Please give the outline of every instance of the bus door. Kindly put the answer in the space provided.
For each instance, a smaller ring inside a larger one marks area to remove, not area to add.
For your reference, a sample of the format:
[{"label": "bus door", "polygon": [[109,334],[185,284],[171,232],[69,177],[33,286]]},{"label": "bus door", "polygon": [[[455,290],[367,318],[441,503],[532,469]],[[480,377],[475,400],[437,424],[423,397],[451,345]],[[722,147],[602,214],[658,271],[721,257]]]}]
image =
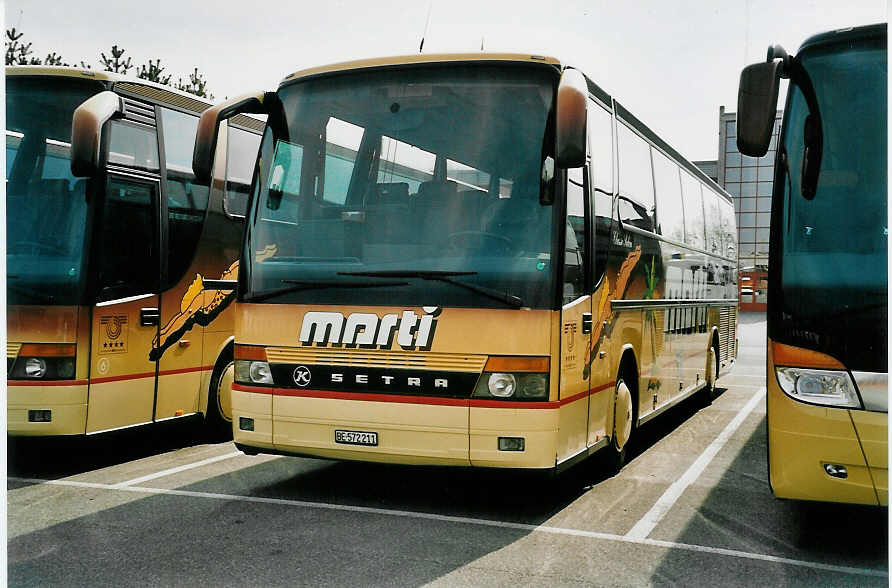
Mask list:
[{"label": "bus door", "polygon": [[592,298],[586,287],[585,273],[588,264],[587,245],[587,216],[588,202],[582,168],[567,170],[567,209],[565,224],[562,306],[561,314],[560,389],[560,431],[558,449],[558,462],[568,459],[586,450],[589,411],[590,369],[588,354],[591,342],[592,308]]},{"label": "bus door", "polygon": [[104,194],[93,230],[92,255],[97,283],[97,300],[93,308],[87,433],[95,432],[152,422],[154,417],[157,373],[157,362],[149,355],[159,329],[159,295],[161,236],[160,209],[160,185],[157,138],[155,127],[124,120],[109,122],[109,152]]},{"label": "bus door", "polygon": [[[152,352],[159,362],[159,374],[155,413],[156,420],[178,417],[198,412],[202,373],[204,326],[211,330],[219,329],[220,323],[209,325],[221,308],[226,293],[203,291],[203,280],[228,278],[221,274],[237,256],[233,250],[228,258],[223,250],[227,242],[216,232],[202,237],[209,198],[209,186],[196,183],[191,167],[192,153],[198,122],[198,116],[160,107],[163,150],[164,174],[161,214],[165,237],[166,272],[163,277],[160,311],[160,333]],[[218,147],[217,167],[226,160],[227,131],[224,124],[221,129]],[[211,244],[206,248],[201,243],[205,240]]]}]

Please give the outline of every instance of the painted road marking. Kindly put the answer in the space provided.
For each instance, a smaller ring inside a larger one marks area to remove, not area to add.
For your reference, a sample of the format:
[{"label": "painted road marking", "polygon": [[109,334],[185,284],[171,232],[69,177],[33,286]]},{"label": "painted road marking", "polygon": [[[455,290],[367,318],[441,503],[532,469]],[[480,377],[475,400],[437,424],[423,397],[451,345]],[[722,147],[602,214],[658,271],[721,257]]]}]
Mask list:
[{"label": "painted road marking", "polygon": [[258,497],[134,486],[119,486],[77,481],[32,479],[9,477],[8,480],[17,482],[132,492],[154,495],[162,495],[276,505],[336,511],[354,512],[377,515],[455,523],[586,538],[621,543],[642,545],[700,553],[705,553],[758,561],[782,564],[824,571],[887,578],[888,571],[880,569],[851,567],[728,549],[642,538],[632,538],[627,536],[542,525],[536,525],[418,512],[273,498]]},{"label": "painted road marking", "polygon": [[116,484],[110,486],[113,488],[123,488],[135,485],[147,481],[171,475],[220,461],[226,460],[236,456],[243,455],[241,451],[236,451],[230,453],[172,468]]},{"label": "painted road marking", "polygon": [[645,539],[665,516],[687,488],[698,478],[716,455],[765,396],[766,391],[763,386],[755,393],[744,407],[728,424],[679,479],[672,484],[657,501],[654,505],[632,528],[625,536],[630,539]]}]

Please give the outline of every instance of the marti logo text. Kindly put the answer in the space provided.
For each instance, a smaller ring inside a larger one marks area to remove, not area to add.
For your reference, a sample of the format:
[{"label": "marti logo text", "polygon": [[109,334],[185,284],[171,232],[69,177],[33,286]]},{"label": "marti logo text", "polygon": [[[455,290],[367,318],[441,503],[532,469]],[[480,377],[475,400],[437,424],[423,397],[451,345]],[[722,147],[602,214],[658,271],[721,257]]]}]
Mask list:
[{"label": "marti logo text", "polygon": [[391,348],[395,336],[398,345],[406,350],[427,350],[431,347],[438,317],[442,310],[439,306],[422,307],[424,314],[420,316],[410,310],[406,310],[399,314],[388,314],[380,318],[374,313],[353,313],[346,316],[336,312],[309,312],[305,314],[300,333],[300,340],[303,345],[316,345],[350,346],[387,349]]}]

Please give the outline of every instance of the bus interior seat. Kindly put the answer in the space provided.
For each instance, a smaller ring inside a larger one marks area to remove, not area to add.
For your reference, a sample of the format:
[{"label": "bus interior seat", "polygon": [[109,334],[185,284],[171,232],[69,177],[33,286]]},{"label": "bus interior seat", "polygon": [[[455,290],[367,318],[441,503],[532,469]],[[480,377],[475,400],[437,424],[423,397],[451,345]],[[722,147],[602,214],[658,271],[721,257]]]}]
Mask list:
[{"label": "bus interior seat", "polygon": [[452,233],[474,229],[478,221],[478,205],[482,199],[473,191],[457,192],[457,182],[447,181],[430,181],[421,183],[413,201],[414,218],[422,239],[428,242],[442,242]]},{"label": "bus interior seat", "polygon": [[536,199],[523,199],[516,197],[496,199],[490,203],[480,216],[480,231],[503,236],[511,240],[519,251],[534,253],[547,251],[549,246],[549,236],[545,229],[550,225],[544,217],[543,208]]},{"label": "bus interior seat", "polygon": [[408,217],[409,205],[409,185],[405,181],[396,183],[383,183],[375,184],[366,201],[365,212],[365,241],[371,243],[395,243],[405,241],[410,225]]}]

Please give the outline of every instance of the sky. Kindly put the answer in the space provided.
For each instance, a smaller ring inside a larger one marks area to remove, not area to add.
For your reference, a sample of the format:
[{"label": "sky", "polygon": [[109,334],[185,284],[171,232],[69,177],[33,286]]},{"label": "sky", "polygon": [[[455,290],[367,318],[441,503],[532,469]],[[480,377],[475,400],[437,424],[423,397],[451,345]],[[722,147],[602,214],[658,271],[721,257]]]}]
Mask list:
[{"label": "sky", "polygon": [[195,2],[191,0],[111,3],[95,0],[6,0],[4,8],[5,28],[15,27],[40,58],[53,51],[71,63],[87,62],[100,69],[98,55],[117,43],[137,65],[157,58],[173,77],[186,79],[195,66],[203,73],[216,100],[258,90],[273,90],[288,73],[309,67],[353,59],[417,53],[423,36],[425,52],[505,51],[550,55],[579,68],[690,160],[717,159],[719,106],[735,112],[739,71],[747,64],[764,60],[767,47],[778,42],[792,53],[813,33],[888,20],[886,0],[750,0],[697,2],[681,0],[601,0],[544,2],[467,0],[374,1],[342,0],[269,0],[257,5],[229,0]]}]

